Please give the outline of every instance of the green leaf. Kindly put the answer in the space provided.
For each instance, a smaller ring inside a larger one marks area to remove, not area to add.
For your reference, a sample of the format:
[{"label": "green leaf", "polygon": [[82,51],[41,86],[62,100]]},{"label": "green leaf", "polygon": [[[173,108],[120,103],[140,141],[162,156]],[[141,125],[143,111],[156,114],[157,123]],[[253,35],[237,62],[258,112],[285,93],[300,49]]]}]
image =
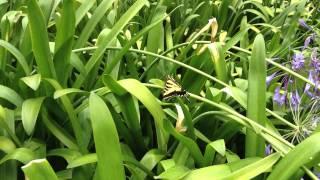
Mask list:
[{"label": "green leaf", "polygon": [[[20,141],[16,135],[14,131],[15,129],[11,127],[15,127],[13,126],[15,125],[8,121],[8,119],[10,120],[11,119],[14,124],[14,118],[12,117],[10,118],[10,114],[8,110],[4,108],[0,105],[0,127],[8,133],[8,134],[17,145],[20,146],[22,145]],[[11,115],[12,116],[12,113]]]},{"label": "green leaf", "polygon": [[[163,120],[165,116],[164,112],[159,103],[154,96],[150,91],[150,90],[145,87],[142,83],[134,79],[124,79],[117,82],[123,87],[121,88],[123,88],[135,97],[145,106],[152,115],[155,121],[155,125],[157,136],[157,140],[158,146],[161,150],[165,150],[166,148],[166,144],[168,136],[163,128]],[[107,84],[110,85],[108,80]]]},{"label": "green leaf", "polygon": [[58,79],[61,84],[65,84],[68,77],[66,72],[70,63],[70,58],[72,47],[73,41],[73,37],[75,33],[75,14],[73,6],[74,2],[73,0],[68,0],[70,1],[63,1],[62,9],[62,13],[57,24],[57,30],[55,43],[55,47],[53,60]]},{"label": "green leaf", "polygon": [[10,43],[0,39],[0,46],[4,47],[7,50],[13,55],[14,55],[19,63],[22,67],[26,75],[29,75],[31,71],[25,58],[22,53],[11,44]]},{"label": "green leaf", "polygon": [[27,179],[34,180],[40,180],[47,179],[54,180],[58,180],[58,178],[51,166],[46,159],[36,159],[23,166],[22,169]]},{"label": "green leaf", "polygon": [[[158,23],[157,25],[148,32],[146,50],[150,52],[158,53],[159,51],[163,51],[164,47],[164,28],[162,23]],[[166,7],[164,6],[158,5],[154,11],[155,11],[151,19],[151,23],[155,22],[159,19],[163,19],[162,18],[166,13]],[[149,71],[148,75],[150,76],[148,77],[156,77],[155,75],[160,72],[157,72],[158,68],[157,69],[153,68],[153,69]],[[154,58],[155,57],[149,56],[147,56],[146,61],[146,65],[150,65],[152,62]],[[159,68],[160,69],[164,71],[165,71],[165,69]]]},{"label": "green leaf", "polygon": [[[181,99],[182,98],[178,98],[178,101],[182,110],[184,115],[184,119],[182,120],[183,122],[181,125],[181,126],[186,125],[187,129],[186,134],[187,132],[187,136],[193,139],[196,139],[195,130],[194,126],[193,125],[192,118],[191,114],[189,110],[186,106]],[[177,106],[177,109],[179,112],[178,108]],[[182,128],[184,127],[180,127],[178,128]],[[181,121],[180,118],[179,121]]]},{"label": "green leaf", "polygon": [[[82,132],[82,127],[81,127],[74,109],[73,104],[72,104],[70,99],[66,96],[62,96],[60,99],[67,113],[73,129],[73,131],[76,137],[77,143],[82,153],[87,151],[86,146],[84,143],[83,139],[85,139],[84,135]],[[50,84],[56,91],[59,90],[63,89],[59,83],[56,80],[52,79],[47,78],[43,79],[45,80],[50,83]]]},{"label": "green leaf", "polygon": [[39,74],[35,74],[35,75],[24,77],[20,79],[28,86],[35,91],[37,90],[41,82],[41,75]]},{"label": "green leaf", "polygon": [[86,91],[74,88],[67,88],[65,89],[60,89],[55,91],[54,94],[53,98],[56,99],[61,98],[61,97],[71,93],[89,93]]},{"label": "green leaf", "polygon": [[[223,48],[223,52],[226,52],[235,45],[241,40],[245,37],[244,36],[248,33],[248,29],[250,28],[244,28],[244,29],[240,31],[236,34],[227,42],[226,43],[224,47]],[[225,1],[227,0],[223,0]]]},{"label": "green leaf", "polygon": [[37,119],[42,103],[45,98],[46,97],[40,97],[38,98],[28,99],[23,102],[22,106],[21,117],[23,126],[27,134],[29,135],[33,132]]},{"label": "green leaf", "polygon": [[80,156],[77,158],[76,158],[70,162],[68,164],[67,168],[73,168],[88,164],[97,162],[98,161],[97,156],[97,154],[95,153],[90,153],[92,154],[88,154]]},{"label": "green leaf", "polygon": [[96,26],[99,22],[101,19],[116,0],[103,0],[98,6],[95,10],[94,12],[85,26],[82,30],[80,35],[74,47],[76,48],[80,48],[83,47],[89,38]]},{"label": "green leaf", "polygon": [[194,159],[197,165],[201,167],[203,167],[205,162],[204,158],[201,152],[199,147],[198,146],[192,139],[185,136],[184,136],[175,130],[170,121],[166,120],[165,122],[164,120],[164,126],[166,130],[178,140],[186,147],[187,147],[190,153]]},{"label": "green leaf", "polygon": [[159,175],[154,177],[154,179],[162,179],[175,180],[180,179],[187,175],[190,171],[187,167],[181,166],[175,166],[173,167],[172,167],[165,171]]},{"label": "green leaf", "polygon": [[18,93],[17,93],[13,90],[8,87],[1,85],[0,86],[0,98],[2,98],[8,101],[13,104],[17,107],[20,108],[22,105],[23,100]]},{"label": "green leaf", "polygon": [[221,156],[225,156],[226,152],[226,146],[223,139],[219,139],[219,140],[214,141],[208,144],[208,146],[212,147],[214,150],[218,152]]},{"label": "green leaf", "polygon": [[247,97],[246,93],[239,88],[237,87],[231,86],[229,86],[222,89],[222,91],[223,91],[235,99],[243,108],[247,109]]},{"label": "green leaf", "polygon": [[221,179],[229,180],[227,179],[252,179],[257,176],[263,173],[268,171],[279,159],[280,157],[280,153],[275,153],[271,155],[270,155],[267,157],[242,168],[233,172],[229,175]]},{"label": "green leaf", "polygon": [[186,180],[190,180],[207,179],[218,179],[222,177],[226,176],[226,175],[231,173],[231,171],[228,165],[222,164],[224,165],[218,165],[201,168],[192,171],[183,179]]},{"label": "green leaf", "polygon": [[88,12],[90,9],[95,3],[95,1],[83,1],[82,0],[81,5],[78,9],[77,7],[75,18],[76,16],[76,23],[74,24],[78,25],[79,23]]},{"label": "green leaf", "polygon": [[[121,16],[121,17],[113,27],[107,36],[102,40],[101,40],[100,44],[85,66],[86,72],[88,73],[101,61],[101,57],[104,53],[109,44],[114,40],[121,31],[126,24],[135,16],[144,5],[148,4],[148,0],[137,0],[127,11],[126,13]],[[81,86],[85,79],[84,80],[82,76],[78,76],[77,80],[76,81],[72,87],[77,88],[81,87]]]},{"label": "green leaf", "polygon": [[99,177],[103,179],[111,179],[109,180],[118,179],[125,179],[124,169],[123,165],[119,139],[113,118],[108,108],[104,102],[100,97],[93,93],[90,94],[89,101],[90,117],[92,125],[96,151],[97,152]]},{"label": "green leaf", "polygon": [[[141,160],[140,163],[145,166],[148,170],[151,170],[160,162],[161,158],[162,160],[165,156],[166,155],[157,149],[152,149],[146,153]],[[140,170],[137,168],[136,167],[137,172],[137,176],[143,179],[145,179],[147,175],[144,171]]]},{"label": "green leaf", "polygon": [[125,54],[129,51],[130,47],[136,43],[139,39],[153,28],[163,21],[167,16],[162,16],[164,17],[160,18],[156,21],[155,21],[147,26],[146,26],[133,37],[127,42],[125,46],[123,46],[119,52],[118,51],[114,58],[108,60],[108,64],[105,69],[105,73],[103,74],[107,74],[111,73],[114,68],[119,62]]},{"label": "green leaf", "polygon": [[44,110],[41,113],[42,121],[44,124],[48,129],[60,142],[68,147],[68,148],[77,150],[78,149],[79,149],[78,145],[76,143],[74,138],[58,124],[49,117],[48,113]]},{"label": "green leaf", "polygon": [[35,158],[35,155],[30,149],[26,148],[18,148],[6,155],[0,160],[0,164],[2,164],[7,161],[10,160],[16,160],[24,164],[28,164],[27,163]]},{"label": "green leaf", "polygon": [[36,0],[29,0],[27,6],[28,6],[27,10],[29,22],[30,33],[31,35],[32,47],[36,62],[38,66],[38,70],[41,75],[41,76],[46,78],[48,77],[52,78],[56,77],[54,66],[50,52],[48,35],[46,26],[45,19],[38,4]]},{"label": "green leaf", "polygon": [[[265,122],[266,118],[266,114],[265,112],[266,106],[266,58],[265,45],[263,35],[259,33],[256,37],[253,44],[253,48],[249,66],[248,85],[248,94],[247,99],[248,97],[247,104],[248,102],[247,111],[247,117],[255,121],[263,126],[267,123]],[[246,135],[246,157],[258,156],[262,157],[264,156],[265,144],[264,140],[260,136],[255,133],[258,133],[247,128]]]},{"label": "green leaf", "polygon": [[217,78],[226,83],[228,83],[227,65],[225,61],[225,57],[224,56],[225,52],[223,50],[221,43],[216,42],[208,45],[208,49],[210,53],[212,62],[213,62],[215,70],[216,76],[217,74]]},{"label": "green leaf", "polygon": [[[320,133],[315,133],[303,141],[290,151],[277,165],[273,170],[268,178],[268,180],[286,179],[290,179],[303,165],[305,165],[310,162],[319,158],[320,153],[320,145],[319,143]],[[314,163],[318,164],[318,161]],[[290,165],[290,168],[288,168],[288,165]]]},{"label": "green leaf", "polygon": [[16,145],[8,138],[4,136],[0,136],[0,150],[1,150],[6,153],[7,153],[7,154],[11,152],[15,149],[16,149]]},{"label": "green leaf", "polygon": [[206,147],[204,158],[206,160],[206,164],[209,165],[211,165],[212,162],[215,154],[215,151],[219,153],[221,156],[225,156],[226,152],[226,148],[225,143],[223,139],[219,139],[221,140],[212,141],[214,142],[209,143]]},{"label": "green leaf", "polygon": [[47,156],[56,156],[63,157],[68,163],[69,164],[75,159],[81,156],[81,153],[79,151],[70,149],[68,148],[60,148],[58,149],[54,149],[50,150],[47,154]]}]

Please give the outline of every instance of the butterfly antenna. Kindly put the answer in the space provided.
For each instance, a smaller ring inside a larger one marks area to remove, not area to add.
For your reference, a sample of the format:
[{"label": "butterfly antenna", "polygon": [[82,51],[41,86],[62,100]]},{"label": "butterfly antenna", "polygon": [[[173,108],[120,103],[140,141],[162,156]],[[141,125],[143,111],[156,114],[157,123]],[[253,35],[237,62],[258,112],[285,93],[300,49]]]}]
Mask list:
[{"label": "butterfly antenna", "polygon": [[184,95],[185,99],[189,102],[187,103],[190,103],[190,99],[188,98],[189,94],[187,91],[186,94]]}]

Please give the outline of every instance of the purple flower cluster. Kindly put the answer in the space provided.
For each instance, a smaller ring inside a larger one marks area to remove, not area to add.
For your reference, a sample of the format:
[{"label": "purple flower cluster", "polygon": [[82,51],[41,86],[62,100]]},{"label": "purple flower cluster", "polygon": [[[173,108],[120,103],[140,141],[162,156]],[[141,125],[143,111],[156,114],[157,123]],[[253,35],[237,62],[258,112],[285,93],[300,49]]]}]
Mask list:
[{"label": "purple flower cluster", "polygon": [[290,96],[291,100],[291,103],[294,108],[297,108],[301,101],[301,99],[297,90],[295,90],[295,91],[291,93],[291,98]]},{"label": "purple flower cluster", "polygon": [[305,61],[304,56],[302,53],[296,53],[293,55],[292,62],[292,69],[296,71],[302,69],[304,66]]},{"label": "purple flower cluster", "polygon": [[314,70],[318,73],[320,73],[320,61],[317,56],[317,48],[313,48],[311,55],[311,62],[310,64],[313,69],[314,67]]},{"label": "purple flower cluster", "polygon": [[285,104],[286,100],[286,92],[282,94],[280,92],[280,87],[277,87],[275,90],[273,98],[273,101],[277,103],[277,104],[281,106]]},{"label": "purple flower cluster", "polygon": [[[301,49],[301,51],[297,51],[293,54],[292,58],[291,65],[292,70],[296,71],[296,72],[308,74],[308,80],[316,86],[311,86],[308,82],[305,86],[303,91],[296,89],[292,88],[296,86],[288,85],[294,81],[290,75],[284,75],[281,82],[281,86],[276,88],[274,92],[273,101],[280,106],[287,105],[288,101],[292,107],[297,107],[301,102],[301,98],[299,92],[307,95],[311,98],[318,97],[320,96],[320,92],[318,89],[318,85],[320,88],[320,60],[318,57],[317,48],[309,48],[311,44],[315,41],[317,36],[315,32],[303,19],[299,19],[299,25],[314,32],[306,38],[304,42],[304,46]],[[267,77],[266,82],[267,86],[269,86],[271,81],[276,77],[277,72],[276,72]]]}]

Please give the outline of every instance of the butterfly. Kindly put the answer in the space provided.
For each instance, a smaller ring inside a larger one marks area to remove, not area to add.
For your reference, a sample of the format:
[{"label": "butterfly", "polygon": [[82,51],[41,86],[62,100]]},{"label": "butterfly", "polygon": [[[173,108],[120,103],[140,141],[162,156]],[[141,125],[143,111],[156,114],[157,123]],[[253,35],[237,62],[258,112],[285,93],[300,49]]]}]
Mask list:
[{"label": "butterfly", "polygon": [[181,85],[171,76],[167,76],[166,83],[165,81],[165,86],[162,92],[162,96],[163,100],[168,100],[172,98],[177,96],[184,97],[189,101],[188,97],[187,96],[189,95],[187,91],[183,89]]}]

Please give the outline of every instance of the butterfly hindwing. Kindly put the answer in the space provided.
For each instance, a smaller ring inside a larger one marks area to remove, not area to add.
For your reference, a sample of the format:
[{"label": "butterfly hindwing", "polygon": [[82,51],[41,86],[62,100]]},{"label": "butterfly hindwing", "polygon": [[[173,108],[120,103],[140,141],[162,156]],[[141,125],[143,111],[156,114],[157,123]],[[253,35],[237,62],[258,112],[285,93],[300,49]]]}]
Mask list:
[{"label": "butterfly hindwing", "polygon": [[165,87],[164,87],[162,95],[163,99],[167,100],[172,98],[176,96],[181,96],[186,97],[187,93],[185,90],[183,90],[181,86],[173,77],[169,76],[168,76],[166,81],[165,83]]}]

